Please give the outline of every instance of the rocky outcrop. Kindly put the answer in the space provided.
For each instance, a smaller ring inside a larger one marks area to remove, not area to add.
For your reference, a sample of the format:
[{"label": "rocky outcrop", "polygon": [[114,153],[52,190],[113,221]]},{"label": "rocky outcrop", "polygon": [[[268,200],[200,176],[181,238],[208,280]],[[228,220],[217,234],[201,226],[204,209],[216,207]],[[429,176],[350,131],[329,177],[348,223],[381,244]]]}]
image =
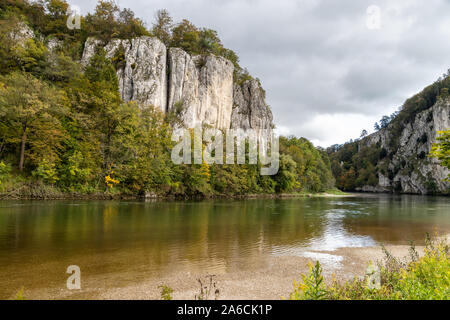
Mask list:
[{"label": "rocky outcrop", "polygon": [[[398,143],[394,149],[389,142],[394,138],[391,126],[389,125],[385,128],[361,140],[360,145],[370,146],[375,144],[381,149],[385,149],[387,154],[386,158],[382,160],[379,169],[386,168],[383,173],[380,169],[378,175],[379,182],[377,186],[373,187],[373,191],[396,191],[415,194],[446,193],[450,192],[450,183],[444,179],[450,174],[448,169],[440,165],[438,160],[428,156],[434,142],[436,142],[437,132],[450,128],[450,99],[440,100],[431,108],[417,114],[413,121],[405,124],[398,139]],[[362,187],[361,191],[369,191],[368,188]]]},{"label": "rocky outcrop", "polygon": [[178,48],[170,48],[168,56],[169,75],[168,84],[169,91],[168,98],[168,111],[174,111],[178,113],[180,118],[186,127],[192,128],[199,125],[207,125],[221,129],[226,129],[230,128],[231,115],[233,103],[233,73],[234,67],[231,62],[223,58],[212,55],[200,56],[191,56],[184,51]]},{"label": "rocky outcrop", "polygon": [[273,118],[271,110],[265,101],[265,93],[257,80],[246,80],[242,85],[234,84],[234,103],[231,118],[231,129],[242,129],[246,130],[250,129],[261,130],[273,130]]},{"label": "rocky outcrop", "polygon": [[63,43],[64,42],[56,38],[52,38],[47,41],[47,47],[50,52],[55,52],[57,50],[62,47]]},{"label": "rocky outcrop", "polygon": [[[140,37],[130,40],[124,40],[116,39],[111,41],[104,47],[107,57],[113,59],[117,67],[117,74],[121,96],[124,101],[136,101],[143,105],[152,105],[164,112],[166,111],[167,95],[166,48],[162,42],[155,38],[151,37]],[[96,50],[102,43],[98,40],[91,38],[86,41],[81,63],[87,65],[91,57],[95,54]]]},{"label": "rocky outcrop", "polygon": [[25,46],[26,41],[35,37],[35,35],[33,31],[25,22],[21,21],[17,23],[17,24],[13,30],[9,35],[9,37],[19,45],[21,46]]},{"label": "rocky outcrop", "polygon": [[167,50],[163,43],[155,38],[147,37],[141,37],[131,40],[113,40],[105,46],[98,40],[90,38],[86,41],[81,63],[86,66],[99,47],[103,47],[108,58],[112,60],[116,66],[120,92],[124,101],[135,101],[143,105],[154,105],[164,112],[170,112],[176,114],[185,127],[191,128],[205,125],[225,130],[230,128],[255,129],[273,129],[272,114],[265,101],[264,91],[256,80],[248,80],[240,86],[236,85],[233,80],[234,65],[229,60],[213,55],[191,55],[179,48],[171,48]]}]

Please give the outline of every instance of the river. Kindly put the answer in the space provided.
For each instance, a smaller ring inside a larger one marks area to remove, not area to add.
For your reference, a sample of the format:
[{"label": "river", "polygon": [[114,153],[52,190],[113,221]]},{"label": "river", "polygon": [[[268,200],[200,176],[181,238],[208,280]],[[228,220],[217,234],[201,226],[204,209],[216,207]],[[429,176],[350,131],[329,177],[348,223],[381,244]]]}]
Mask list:
[{"label": "river", "polygon": [[64,288],[68,275],[65,271],[70,264],[80,266],[83,277],[95,277],[102,287],[122,286],[152,278],[162,277],[176,271],[212,273],[231,272],[235,270],[248,270],[262,264],[271,256],[304,256],[315,250],[331,251],[345,247],[363,247],[384,244],[406,244],[411,240],[419,244],[423,242],[426,232],[450,233],[450,202],[448,197],[436,197],[401,195],[357,195],[353,197],[325,197],[273,199],[191,201],[4,201],[0,201],[0,298],[9,298],[23,286],[27,289],[50,288]]}]

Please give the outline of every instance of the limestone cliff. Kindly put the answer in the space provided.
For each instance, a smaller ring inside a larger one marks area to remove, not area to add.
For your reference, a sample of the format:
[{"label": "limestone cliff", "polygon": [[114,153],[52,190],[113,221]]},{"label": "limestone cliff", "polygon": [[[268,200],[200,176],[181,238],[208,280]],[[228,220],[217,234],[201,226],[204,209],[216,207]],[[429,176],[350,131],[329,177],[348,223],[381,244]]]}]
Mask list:
[{"label": "limestone cliff", "polygon": [[377,192],[390,191],[396,191],[415,194],[446,193],[450,192],[450,183],[443,180],[449,175],[449,170],[439,164],[438,160],[428,157],[429,152],[432,148],[432,144],[436,142],[437,132],[450,128],[450,99],[438,100],[434,106],[417,114],[412,122],[405,123],[398,139],[398,143],[393,146],[390,140],[394,139],[393,134],[392,125],[389,125],[385,128],[363,139],[359,143],[359,147],[375,145],[382,149],[386,150],[387,155],[378,166],[380,170],[378,172],[378,186],[364,186],[359,190]]},{"label": "limestone cliff", "polygon": [[269,130],[273,129],[273,118],[271,110],[265,101],[265,93],[258,82],[254,79],[245,81],[242,85],[234,84],[234,100],[233,111],[231,117],[231,125],[232,129],[257,129]]},{"label": "limestone cliff", "polygon": [[229,129],[233,102],[233,64],[229,61],[221,57],[217,57],[213,55],[199,56],[192,56],[178,48],[170,48],[168,57],[169,77],[168,88],[169,86],[168,105],[167,110],[170,111],[176,107],[184,124],[188,127],[192,128],[198,125],[209,125],[221,129]]},{"label": "limestone cliff", "polygon": [[[160,109],[165,112],[166,108],[167,94],[166,50],[165,46],[162,42],[155,38],[149,37],[140,37],[130,40],[123,40],[117,39],[113,40],[104,47],[108,58],[117,58],[117,74],[119,83],[119,87],[123,101],[136,101],[144,105],[152,105]],[[82,64],[87,65],[90,59],[95,53],[97,47],[101,45],[100,41],[90,38],[86,41],[82,60]]]},{"label": "limestone cliff", "polygon": [[19,45],[23,47],[28,39],[34,38],[35,36],[34,32],[25,22],[21,21],[17,23],[17,24],[13,30],[9,35],[9,37],[13,40]]},{"label": "limestone cliff", "polygon": [[[239,128],[246,129],[273,129],[272,114],[265,101],[264,92],[257,81],[253,80],[246,81],[241,87],[235,84],[233,78],[234,65],[229,60],[213,55],[191,55],[179,48],[166,48],[164,44],[156,38],[148,37],[141,37],[131,40],[113,40],[104,47],[107,57],[115,61],[119,83],[119,88],[124,101],[135,101],[144,105],[154,105],[164,112],[173,112],[177,114],[185,127],[192,128],[198,125],[206,125],[221,129]],[[86,66],[98,47],[102,46],[101,42],[90,37],[86,42],[81,62]]]}]

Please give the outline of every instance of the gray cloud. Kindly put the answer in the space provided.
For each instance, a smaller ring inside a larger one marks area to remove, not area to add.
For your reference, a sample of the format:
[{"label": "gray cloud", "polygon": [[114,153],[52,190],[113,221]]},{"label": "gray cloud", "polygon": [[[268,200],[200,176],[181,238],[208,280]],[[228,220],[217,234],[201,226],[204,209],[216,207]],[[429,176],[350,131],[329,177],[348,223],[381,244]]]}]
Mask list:
[{"label": "gray cloud", "polygon": [[[117,1],[120,6],[130,8],[150,26],[157,9],[167,8],[176,21],[186,18],[195,24],[217,30],[225,45],[240,55],[241,65],[248,68],[253,76],[260,78],[267,92],[267,99],[272,108],[276,123],[281,132],[306,137],[323,146],[342,142],[358,136],[362,129],[372,130],[373,124],[384,114],[389,114],[398,108],[404,100],[435,80],[450,67],[450,1],[442,0],[371,0],[343,0],[339,1],[327,0],[227,0],[178,0],[130,1]],[[381,30],[369,30],[366,26],[366,10],[372,4],[381,8]],[[71,4],[78,5],[84,13],[92,11],[95,5],[92,1],[82,1],[70,0]]]}]

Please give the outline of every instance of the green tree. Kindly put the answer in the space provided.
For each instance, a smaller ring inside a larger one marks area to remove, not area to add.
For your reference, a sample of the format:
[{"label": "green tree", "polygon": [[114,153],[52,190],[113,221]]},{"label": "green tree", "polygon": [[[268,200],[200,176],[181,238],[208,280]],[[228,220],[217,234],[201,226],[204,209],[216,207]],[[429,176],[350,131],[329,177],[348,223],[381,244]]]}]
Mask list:
[{"label": "green tree", "polygon": [[155,18],[155,23],[153,24],[152,33],[155,37],[159,38],[164,44],[168,46],[170,44],[171,40],[171,32],[173,25],[173,20],[168,11],[164,9],[163,9],[156,11]]},{"label": "green tree", "polygon": [[276,187],[277,192],[287,192],[295,190],[297,187],[298,182],[297,181],[296,169],[297,165],[290,155],[281,154],[280,159],[280,167],[278,172],[274,178],[277,184]]},{"label": "green tree", "polygon": [[195,53],[195,54],[199,53],[198,47],[199,37],[199,32],[197,28],[192,23],[185,19],[180,23],[173,27],[172,32],[171,46],[181,48],[186,51],[191,53]]},{"label": "green tree", "polygon": [[43,151],[51,147],[54,137],[60,136],[60,122],[57,116],[65,113],[64,100],[64,96],[62,92],[52,87],[28,74],[16,72],[0,78],[0,118],[16,135],[9,138],[9,142],[20,142],[19,171],[23,170],[25,158],[25,151],[28,140],[29,132],[33,133],[31,142],[38,146]]},{"label": "green tree", "polygon": [[[439,136],[436,138],[437,142],[433,144],[432,150],[430,152],[430,156],[437,159],[441,162],[441,165],[450,169],[450,129],[442,131],[438,132]],[[450,173],[447,179],[447,180],[450,179]]]}]

